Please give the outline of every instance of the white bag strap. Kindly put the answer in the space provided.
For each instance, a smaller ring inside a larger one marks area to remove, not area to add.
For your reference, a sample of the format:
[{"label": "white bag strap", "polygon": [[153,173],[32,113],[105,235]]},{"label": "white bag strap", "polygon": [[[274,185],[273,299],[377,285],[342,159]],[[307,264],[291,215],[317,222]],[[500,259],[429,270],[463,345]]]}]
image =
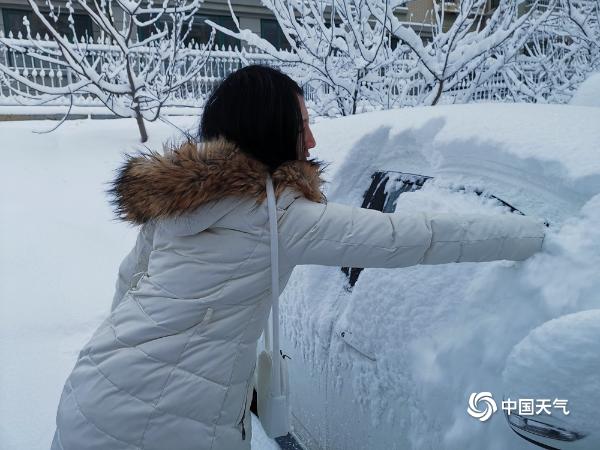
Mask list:
[{"label": "white bag strap", "polygon": [[[273,331],[272,340],[272,382],[270,383],[272,390],[271,395],[276,396],[281,396],[280,370],[279,349],[279,285],[278,262],[278,241],[277,222],[276,203],[273,185],[270,175],[267,175],[266,189],[267,193],[267,202],[269,217],[270,241],[271,258],[272,302],[272,327]],[[265,345],[268,345],[267,333],[265,333]]]}]

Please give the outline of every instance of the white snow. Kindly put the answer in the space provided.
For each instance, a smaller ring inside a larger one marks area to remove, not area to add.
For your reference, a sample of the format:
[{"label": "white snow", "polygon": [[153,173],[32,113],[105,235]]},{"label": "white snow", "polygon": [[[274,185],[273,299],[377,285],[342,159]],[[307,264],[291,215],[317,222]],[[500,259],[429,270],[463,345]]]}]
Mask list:
[{"label": "white snow", "polygon": [[[321,118],[314,127],[318,138],[318,146],[314,154],[327,160],[344,161],[347,153],[354,148],[353,158],[348,158],[345,165],[361,167],[376,155],[376,160],[369,165],[388,163],[418,165],[425,158],[434,169],[443,164],[447,159],[485,154],[488,159],[500,154],[506,159],[533,159],[548,165],[542,168],[547,172],[556,164],[556,174],[564,180],[579,181],[590,175],[597,175],[600,171],[600,160],[597,156],[600,148],[600,127],[595,126],[600,115],[597,111],[586,108],[528,104],[491,103],[486,104],[444,105],[376,112],[346,117],[334,120]],[[413,163],[413,154],[420,159]],[[333,170],[340,168],[339,163]]]},{"label": "white snow", "polygon": [[[477,186],[485,174],[487,187],[492,189],[497,196],[512,200],[511,204],[525,212],[533,207],[547,219],[558,220],[576,212],[589,198],[600,191],[600,120],[600,115],[596,109],[558,105],[512,104],[469,104],[414,108],[377,112],[331,120],[320,120],[314,127],[319,147],[313,154],[333,163],[328,173],[330,179],[337,181],[330,188],[335,201],[357,204],[374,169],[384,168],[435,176],[440,180],[449,179],[454,183],[458,180],[469,186]],[[522,185],[522,180],[527,180],[527,190]]]},{"label": "white snow", "polygon": [[530,334],[517,344],[509,356],[504,374],[505,390],[518,398],[534,395],[534,398],[569,399],[568,416],[558,415],[564,422],[577,425],[576,430],[583,432],[597,431],[600,420],[600,411],[597,406],[600,402],[600,360],[597,348],[600,341],[600,309],[592,309],[564,316],[550,321],[533,330]]},{"label": "white snow", "polygon": [[[553,222],[542,253],[523,263],[502,262],[363,271],[353,293],[340,292],[345,279],[339,268],[297,267],[281,302],[286,339],[296,345],[291,363],[292,391],[300,412],[299,395],[312,399],[306,421],[317,440],[327,426],[331,445],[350,448],[367,435],[382,443],[391,429],[402,433],[402,441],[392,441],[387,448],[443,449],[526,449],[497,414],[485,425],[465,415],[468,393],[487,390],[502,396],[502,371],[513,348],[535,328],[562,315],[600,307],[600,227],[600,151],[600,109],[571,106],[481,104],[405,109],[316,122],[312,127],[319,146],[310,153],[332,163],[326,174],[328,200],[359,205],[373,168],[386,168],[437,176],[419,192],[402,195],[396,207],[507,214],[506,209],[471,192],[449,195],[447,187],[457,181],[460,167],[471,161],[472,173],[460,175],[460,183],[498,186],[503,197],[528,214],[544,216]],[[45,121],[0,123],[2,163],[0,175],[0,318],[0,441],[2,450],[48,449],[54,428],[54,417],[61,389],[81,347],[109,311],[118,265],[133,244],[137,230],[114,220],[104,191],[124,153],[140,147],[134,120],[72,120],[51,134],[33,134],[32,130],[48,130],[55,122]],[[148,147],[158,150],[178,131],[164,123],[152,123]],[[275,448],[254,420],[253,448]],[[312,377],[328,369],[335,390],[327,390]],[[181,128],[195,127],[198,118],[177,117],[170,120]],[[329,338],[332,332],[350,331],[346,344],[339,337]],[[509,174],[510,185],[504,187],[496,173]],[[335,388],[345,393],[346,402],[336,401]],[[541,185],[539,192],[527,191],[528,183]],[[331,404],[324,404],[327,395],[333,395]],[[374,361],[356,354],[374,355]]]},{"label": "white snow", "polygon": [[575,93],[570,102],[571,105],[600,107],[600,73],[593,73],[581,84]]},{"label": "white snow", "polygon": [[278,444],[272,439],[267,436],[264,431],[261,424],[259,419],[252,413],[252,441],[251,445],[252,449],[263,450],[279,450],[280,448]]}]

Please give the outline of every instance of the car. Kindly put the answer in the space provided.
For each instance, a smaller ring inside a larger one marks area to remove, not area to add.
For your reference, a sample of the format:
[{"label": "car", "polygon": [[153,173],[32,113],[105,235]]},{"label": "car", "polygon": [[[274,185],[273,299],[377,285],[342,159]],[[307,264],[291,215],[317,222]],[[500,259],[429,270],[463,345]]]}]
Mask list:
[{"label": "car", "polygon": [[[583,240],[594,229],[592,217],[600,208],[600,154],[590,155],[594,132],[591,123],[571,132],[588,146],[576,173],[574,157],[541,137],[551,132],[547,107],[526,105],[463,105],[413,111],[388,111],[316,124],[317,140],[332,146],[325,154],[334,160],[334,170],[329,179],[327,197],[332,201],[394,213],[406,211],[462,212],[488,214],[524,214],[547,219],[548,235],[543,252],[524,262],[465,263],[390,269],[374,269],[297,266],[281,298],[281,350],[288,356],[293,430],[282,447],[297,445],[309,449],[434,449],[535,448],[535,433],[550,430],[537,444],[551,446],[552,438],[569,436],[589,446],[598,441],[593,429],[579,429],[577,423],[558,424],[564,417],[539,415],[520,420],[518,413],[506,416],[502,402],[513,392],[527,393],[506,384],[503,376],[509,356],[519,342],[548,321],[600,305],[600,294],[590,291],[554,309],[551,302],[560,302],[561,280],[568,284],[578,276],[573,261],[596,287],[592,260],[579,261],[577,249],[568,247],[573,232]],[[435,142],[461,116],[484,125],[503,115],[513,128],[534,116],[531,111],[540,111],[527,139],[502,132],[479,139],[474,131],[453,130],[451,140]],[[470,395],[490,393],[483,397],[493,414],[483,422],[468,413]],[[553,106],[551,113],[565,118],[584,113],[581,107]],[[534,136],[540,136],[538,149],[530,148]],[[595,246],[588,253],[600,256],[600,248]],[[540,375],[537,381],[543,385],[547,381]],[[513,146],[522,139],[523,148]],[[409,114],[421,115],[417,121]]]}]

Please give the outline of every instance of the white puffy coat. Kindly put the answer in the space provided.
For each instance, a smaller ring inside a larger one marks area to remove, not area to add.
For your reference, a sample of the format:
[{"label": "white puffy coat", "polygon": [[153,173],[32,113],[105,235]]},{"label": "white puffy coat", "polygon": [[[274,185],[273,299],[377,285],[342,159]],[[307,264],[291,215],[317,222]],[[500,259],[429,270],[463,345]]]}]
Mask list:
[{"label": "white puffy coat", "polygon": [[[81,352],[63,391],[57,413],[57,427],[52,446],[53,450],[109,449],[114,450],[223,450],[250,449],[251,425],[249,410],[257,342],[265,326],[270,308],[270,263],[268,213],[265,198],[266,167],[223,140],[201,145],[186,144],[164,156],[153,154],[128,158],[113,186],[114,202],[122,218],[143,226],[134,249],[121,264],[112,311]],[[295,265],[304,264],[388,268],[467,261],[523,260],[540,249],[544,234],[542,221],[517,215],[496,216],[408,213],[404,211],[392,214],[326,202],[320,192],[322,169],[317,162],[291,161],[272,174],[277,196],[280,288],[284,288]]]}]

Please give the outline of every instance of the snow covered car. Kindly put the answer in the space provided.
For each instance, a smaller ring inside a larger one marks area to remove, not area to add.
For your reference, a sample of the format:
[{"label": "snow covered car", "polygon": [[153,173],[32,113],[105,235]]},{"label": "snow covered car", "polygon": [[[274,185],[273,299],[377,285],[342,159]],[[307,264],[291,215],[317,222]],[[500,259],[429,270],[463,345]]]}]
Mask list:
[{"label": "snow covered car", "polygon": [[598,376],[600,369],[598,362],[597,347],[600,340],[600,309],[593,309],[566,315],[547,322],[536,328],[518,344],[514,347],[508,358],[504,373],[505,385],[514,399],[535,393],[536,398],[547,398],[551,404],[552,396],[561,391],[565,397],[577,404],[577,408],[569,407],[566,415],[548,415],[536,417],[528,415],[514,414],[506,414],[507,420],[514,432],[522,438],[543,448],[568,450],[573,449],[600,449],[600,434],[598,430],[598,422],[599,414],[594,410],[598,408]]},{"label": "snow covered car", "polygon": [[[542,253],[522,262],[465,263],[392,269],[373,269],[297,266],[281,299],[282,351],[290,356],[289,365],[294,439],[309,449],[535,449],[530,433],[558,423],[580,448],[600,448],[596,429],[600,429],[600,414],[591,406],[600,403],[600,381],[585,374],[600,366],[596,340],[581,337],[577,327],[558,328],[563,335],[570,336],[589,362],[573,357],[566,361],[551,359],[553,350],[566,354],[560,344],[551,340],[543,344],[548,360],[535,360],[540,351],[516,352],[535,330],[566,315],[600,308],[600,194],[600,127],[600,109],[580,106],[487,104],[450,106],[381,112],[315,123],[316,157],[332,162],[327,178],[329,201],[379,209],[388,213],[419,210],[492,214],[523,214],[546,218],[549,226]],[[519,422],[517,409],[507,421],[506,401],[515,400],[567,400],[570,417],[554,406]],[[550,443],[559,433],[550,432],[537,442],[550,448],[572,448]],[[533,360],[541,364],[531,380],[521,373]],[[479,405],[469,405],[469,399],[477,393],[487,394]],[[571,389],[581,381],[587,383],[584,395]],[[467,412],[490,409],[483,417]]]}]

